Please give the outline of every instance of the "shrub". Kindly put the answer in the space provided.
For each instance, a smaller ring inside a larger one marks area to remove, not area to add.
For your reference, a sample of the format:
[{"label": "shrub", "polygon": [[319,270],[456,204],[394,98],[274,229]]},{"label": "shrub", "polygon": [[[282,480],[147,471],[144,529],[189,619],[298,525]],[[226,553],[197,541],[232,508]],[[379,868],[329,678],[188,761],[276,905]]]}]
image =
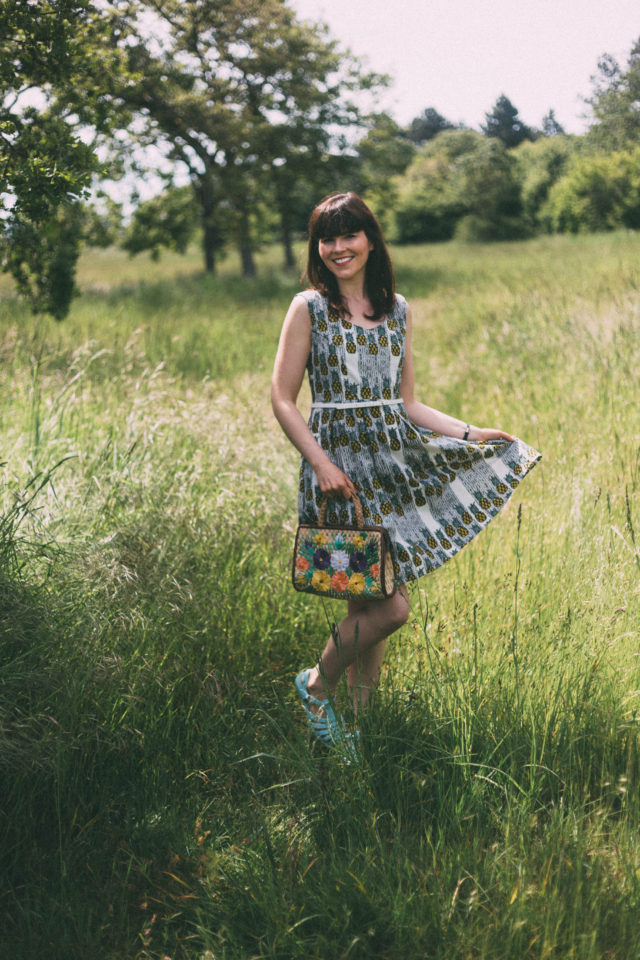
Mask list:
[{"label": "shrub", "polygon": [[540,213],[552,187],[565,173],[571,156],[575,149],[574,138],[566,136],[542,137],[533,142],[525,142],[515,152],[518,178],[520,185],[522,208],[523,215],[530,228],[535,229],[541,225]]},{"label": "shrub", "polygon": [[625,227],[636,229],[640,228],[640,146],[631,151],[618,151],[608,155],[600,154],[577,156],[572,159],[566,174],[550,190],[548,199],[541,211],[541,216],[552,231],[559,232],[593,232]]},{"label": "shrub", "polygon": [[456,235],[468,240],[498,240],[522,237],[527,231],[523,220],[515,160],[499,140],[488,139],[472,130],[442,132],[417,155],[398,185],[399,201],[396,213],[396,240],[400,243],[447,240]]}]

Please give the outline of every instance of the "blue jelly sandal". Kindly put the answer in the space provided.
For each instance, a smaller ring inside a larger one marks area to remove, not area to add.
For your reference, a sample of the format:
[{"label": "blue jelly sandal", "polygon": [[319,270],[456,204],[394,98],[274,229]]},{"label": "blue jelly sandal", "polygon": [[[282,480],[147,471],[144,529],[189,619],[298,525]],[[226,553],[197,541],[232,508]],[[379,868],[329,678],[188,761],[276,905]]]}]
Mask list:
[{"label": "blue jelly sandal", "polygon": [[[304,706],[311,729],[315,737],[327,747],[335,746],[343,748],[346,761],[351,762],[358,758],[356,742],[359,738],[359,731],[354,735],[346,732],[344,720],[340,714],[336,714],[328,699],[320,700],[311,695],[308,691],[308,684],[310,669],[305,669],[299,673],[295,679],[295,686]],[[310,704],[319,709],[317,713],[310,709]]]}]

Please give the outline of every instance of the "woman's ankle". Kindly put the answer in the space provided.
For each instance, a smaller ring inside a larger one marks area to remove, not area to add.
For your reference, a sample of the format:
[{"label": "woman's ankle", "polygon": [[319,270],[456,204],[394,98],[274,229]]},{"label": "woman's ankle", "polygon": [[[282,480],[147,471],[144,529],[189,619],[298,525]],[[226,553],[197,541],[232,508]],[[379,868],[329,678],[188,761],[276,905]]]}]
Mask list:
[{"label": "woman's ankle", "polygon": [[333,694],[325,678],[323,679],[319,668],[316,666],[310,669],[307,686],[308,692],[314,697],[319,700],[324,700]]}]

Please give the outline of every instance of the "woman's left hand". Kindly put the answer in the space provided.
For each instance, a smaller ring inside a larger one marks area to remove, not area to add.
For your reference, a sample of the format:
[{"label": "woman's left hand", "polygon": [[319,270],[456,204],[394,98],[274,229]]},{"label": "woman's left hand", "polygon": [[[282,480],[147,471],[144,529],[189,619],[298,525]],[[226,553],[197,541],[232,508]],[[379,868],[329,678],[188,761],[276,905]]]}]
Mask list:
[{"label": "woman's left hand", "polygon": [[505,432],[497,429],[487,428],[479,428],[473,427],[470,433],[469,439],[476,441],[487,441],[503,439],[509,441],[514,441],[516,438]]}]

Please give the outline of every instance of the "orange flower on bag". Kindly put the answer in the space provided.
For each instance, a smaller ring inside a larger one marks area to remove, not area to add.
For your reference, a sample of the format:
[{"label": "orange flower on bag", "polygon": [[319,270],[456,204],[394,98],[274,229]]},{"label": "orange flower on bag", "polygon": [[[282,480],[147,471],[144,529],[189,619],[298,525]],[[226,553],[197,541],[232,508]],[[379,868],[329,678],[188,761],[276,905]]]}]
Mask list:
[{"label": "orange flower on bag", "polygon": [[349,587],[349,577],[347,573],[343,571],[336,571],[331,578],[331,588],[339,592],[343,592]]},{"label": "orange flower on bag", "polygon": [[309,562],[306,558],[302,556],[298,556],[296,563],[296,568],[302,572],[305,572],[309,567]]},{"label": "orange flower on bag", "polygon": [[372,577],[376,580],[378,580],[380,572],[379,563],[373,563],[370,567],[370,573]]}]

